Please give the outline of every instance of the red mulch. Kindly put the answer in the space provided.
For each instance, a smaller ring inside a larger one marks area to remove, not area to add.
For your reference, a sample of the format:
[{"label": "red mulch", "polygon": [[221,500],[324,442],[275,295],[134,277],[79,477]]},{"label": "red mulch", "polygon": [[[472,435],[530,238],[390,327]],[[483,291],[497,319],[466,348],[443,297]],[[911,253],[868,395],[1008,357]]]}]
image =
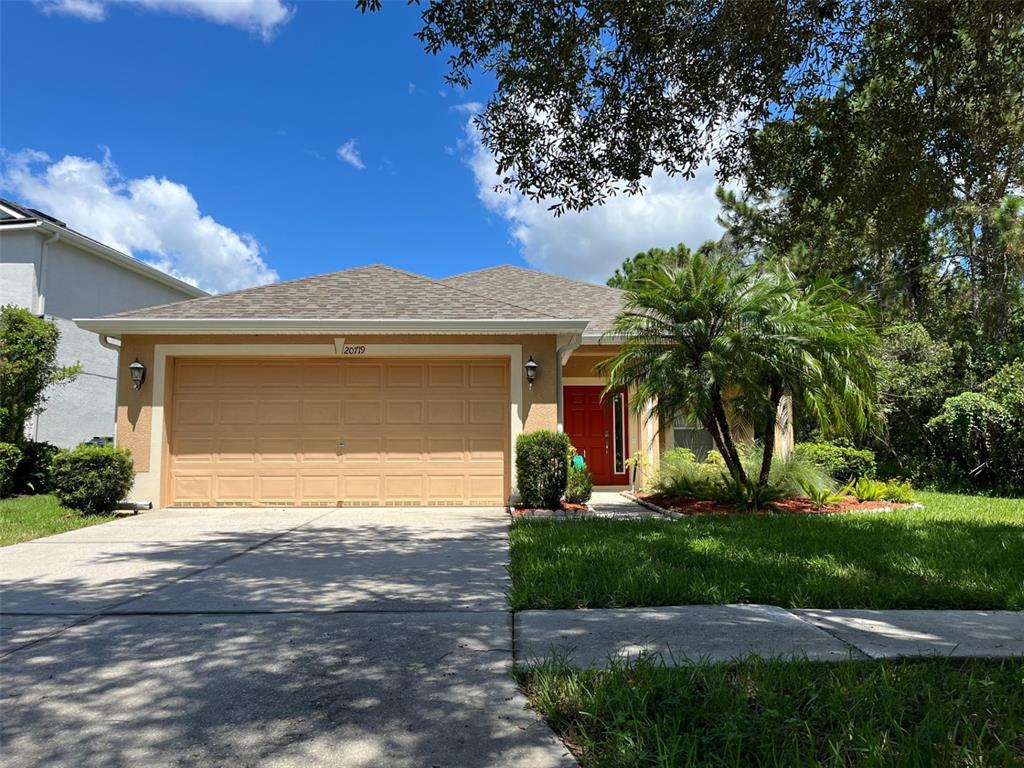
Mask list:
[{"label": "red mulch", "polygon": [[[563,501],[561,504],[561,509],[566,511],[581,512],[588,512],[589,510],[587,506],[583,504],[570,503]],[[522,516],[527,512],[535,511],[535,508],[519,506],[512,507],[512,514],[515,516]],[[549,511],[547,510],[539,510],[542,511]]]},{"label": "red mulch", "polygon": [[[862,502],[853,497],[846,497],[843,501],[816,509],[808,498],[783,499],[770,504],[771,510],[762,510],[753,514],[767,515],[773,512],[784,514],[824,514],[876,510],[880,508],[902,508],[910,505],[886,501]],[[724,515],[751,514],[750,512],[739,510],[726,502],[669,496],[658,494],[644,494],[640,498],[663,509],[686,515],[703,515],[720,514]]]}]

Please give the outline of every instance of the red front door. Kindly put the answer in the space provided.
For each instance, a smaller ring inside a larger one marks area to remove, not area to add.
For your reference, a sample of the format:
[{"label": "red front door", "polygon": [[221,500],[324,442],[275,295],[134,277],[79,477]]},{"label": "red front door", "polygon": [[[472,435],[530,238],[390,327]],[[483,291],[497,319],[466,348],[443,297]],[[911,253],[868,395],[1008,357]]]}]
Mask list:
[{"label": "red front door", "polygon": [[623,485],[628,483],[628,471],[625,465],[628,443],[625,394],[616,394],[602,400],[603,386],[564,386],[565,430],[572,444],[584,458],[596,485]]}]

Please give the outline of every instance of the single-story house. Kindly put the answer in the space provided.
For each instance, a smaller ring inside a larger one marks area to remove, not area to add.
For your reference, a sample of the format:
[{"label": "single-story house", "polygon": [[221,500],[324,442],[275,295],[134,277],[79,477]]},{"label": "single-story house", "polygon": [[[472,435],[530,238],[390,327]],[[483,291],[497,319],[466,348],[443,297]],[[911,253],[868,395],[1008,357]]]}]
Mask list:
[{"label": "single-story house", "polygon": [[659,425],[656,419],[633,415],[627,391],[602,399],[605,382],[594,367],[619,347],[608,334],[624,300],[622,291],[512,266],[500,266],[437,280],[379,264],[75,322],[121,348],[116,443],[132,450],[137,471],[134,498],[165,506],[504,505],[514,492],[514,442],[522,431],[562,428],[584,456],[598,486],[623,487],[631,482],[630,456],[640,451],[654,463],[661,451],[679,444],[706,445],[704,434],[683,424]]},{"label": "single-story house", "polygon": [[81,372],[75,380],[48,390],[46,408],[26,425],[27,438],[49,442],[61,447],[73,447],[93,437],[113,438],[115,422],[115,397],[118,351],[97,345],[95,334],[80,329],[71,321],[77,317],[103,315],[208,295],[204,291],[75,230],[49,214],[0,197],[0,305],[13,304],[53,321],[61,333],[56,355],[59,366],[81,364]]}]

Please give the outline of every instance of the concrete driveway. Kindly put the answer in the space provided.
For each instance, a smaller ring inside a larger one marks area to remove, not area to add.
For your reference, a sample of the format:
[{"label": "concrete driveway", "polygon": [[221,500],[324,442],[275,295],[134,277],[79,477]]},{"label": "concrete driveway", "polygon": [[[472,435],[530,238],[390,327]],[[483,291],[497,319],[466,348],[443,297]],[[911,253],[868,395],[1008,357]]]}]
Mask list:
[{"label": "concrete driveway", "polygon": [[2,701],[0,765],[9,766],[396,766],[573,766],[560,742],[527,707],[507,673],[512,656],[511,622],[503,594],[507,588],[507,517],[501,509],[262,509],[164,510],[0,549],[0,682]]}]

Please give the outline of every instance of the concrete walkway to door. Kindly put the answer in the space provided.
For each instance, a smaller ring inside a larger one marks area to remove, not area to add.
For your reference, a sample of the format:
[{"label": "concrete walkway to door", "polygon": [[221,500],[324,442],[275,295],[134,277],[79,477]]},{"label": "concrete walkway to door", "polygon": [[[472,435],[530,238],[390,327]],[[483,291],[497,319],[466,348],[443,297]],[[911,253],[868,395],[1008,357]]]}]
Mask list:
[{"label": "concrete walkway to door", "polygon": [[0,619],[1,765],[6,766],[344,766],[573,766],[562,744],[526,705],[507,672],[512,659],[511,617],[503,595],[508,586],[507,516],[502,509],[214,509],[160,511],[0,549]]}]

